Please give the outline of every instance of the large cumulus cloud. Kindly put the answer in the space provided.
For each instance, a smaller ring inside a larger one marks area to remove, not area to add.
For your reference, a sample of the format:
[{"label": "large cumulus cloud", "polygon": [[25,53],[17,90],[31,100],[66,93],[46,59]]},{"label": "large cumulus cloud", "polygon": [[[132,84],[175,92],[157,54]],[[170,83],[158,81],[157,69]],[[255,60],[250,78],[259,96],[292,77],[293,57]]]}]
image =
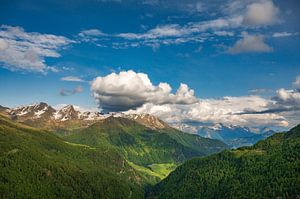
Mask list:
[{"label": "large cumulus cloud", "polygon": [[188,124],[192,122],[221,123],[228,125],[232,124],[246,126],[289,126],[289,120],[294,120],[299,117],[290,114],[286,114],[287,109],[278,109],[279,105],[284,103],[278,99],[285,100],[285,104],[290,104],[290,92],[286,96],[279,90],[276,97],[268,99],[256,95],[233,97],[230,96],[217,99],[201,99],[194,96],[194,91],[185,84],[181,84],[177,91],[173,92],[169,84],[165,83],[160,83],[154,86],[146,73],[137,73],[131,70],[118,73],[112,73],[106,76],[96,78],[92,81],[91,86],[92,93],[102,110],[107,111],[121,111],[129,114],[136,113],[148,113],[159,117],[167,122],[175,125],[180,124]]},{"label": "large cumulus cloud", "polygon": [[104,111],[124,111],[136,108],[141,106],[146,103],[161,104],[192,104],[198,101],[194,95],[194,91],[185,84],[181,84],[175,93],[171,93],[172,90],[169,84],[165,83],[159,83],[157,86],[152,84],[147,74],[143,73],[137,73],[131,70],[127,71],[123,71],[119,73],[112,73],[106,76],[102,77],[98,77],[93,80],[91,85],[91,89],[94,97]]}]

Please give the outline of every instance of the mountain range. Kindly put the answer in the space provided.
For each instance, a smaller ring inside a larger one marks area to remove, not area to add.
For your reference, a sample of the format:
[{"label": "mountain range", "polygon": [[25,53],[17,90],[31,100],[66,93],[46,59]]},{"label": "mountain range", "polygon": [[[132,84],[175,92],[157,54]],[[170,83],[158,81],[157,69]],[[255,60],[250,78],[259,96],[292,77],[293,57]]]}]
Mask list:
[{"label": "mountain range", "polygon": [[[28,196],[35,198],[182,198],[291,198],[297,198],[300,192],[299,181],[300,125],[285,133],[275,133],[267,129],[255,129],[217,124],[196,129],[197,133],[185,133],[173,127],[156,117],[148,114],[138,114],[83,112],[75,109],[71,104],[57,110],[45,103],[39,103],[30,105],[11,108],[0,106],[0,198],[21,198]],[[223,142],[231,143],[238,137],[246,138],[244,143],[249,143],[249,135],[254,135],[269,137],[251,146],[246,146],[232,150]]]},{"label": "mountain range", "polygon": [[210,123],[198,123],[200,122],[195,123],[189,122],[191,123],[178,124],[174,124],[175,127],[181,130],[201,136],[206,138],[217,139],[225,143],[232,148],[237,148],[243,146],[250,146],[254,144],[260,140],[263,140],[277,132],[266,127],[260,127],[252,128],[235,125],[231,125],[227,126],[221,123],[212,124]]},{"label": "mountain range", "polygon": [[27,196],[41,198],[48,197],[79,198],[93,197],[98,198],[142,198],[147,187],[156,183],[165,177],[180,164],[193,157],[204,156],[227,149],[227,145],[217,140],[205,138],[195,135],[184,133],[171,127],[159,119],[147,114],[137,115],[111,114],[107,115],[83,113],[75,110],[73,106],[68,106],[56,110],[44,103],[39,103],[28,106],[23,106],[12,109],[1,107],[0,120],[0,130],[1,156],[0,160],[1,170],[0,176],[1,198],[13,198]]},{"label": "mountain range", "polygon": [[101,120],[103,120],[111,116],[116,117],[121,117],[129,119],[135,121],[152,129],[157,129],[170,128],[170,126],[158,118],[148,114],[134,114],[112,113],[103,114],[99,112],[83,111],[76,110],[73,105],[67,105],[59,109],[55,109],[49,105],[43,102],[20,106],[13,108],[1,107],[0,112],[9,116],[14,120],[36,127],[42,127],[48,129],[57,130],[61,129],[68,130],[87,126]]},{"label": "mountain range", "polygon": [[41,127],[49,130],[53,130],[58,133],[67,134],[72,130],[86,127],[94,123],[105,119],[111,116],[126,118],[135,121],[152,129],[166,129],[175,128],[181,131],[201,136],[206,138],[217,139],[225,143],[232,148],[237,148],[243,146],[250,146],[261,140],[266,138],[275,133],[275,131],[265,127],[252,128],[234,125],[227,126],[221,123],[212,124],[210,123],[195,123],[191,122],[185,123],[176,123],[168,124],[153,115],[145,114],[108,113],[104,114],[99,112],[83,111],[76,110],[73,105],[67,105],[57,110],[43,102],[21,106],[14,108],[0,107],[0,112],[5,113],[15,120],[34,127]]}]

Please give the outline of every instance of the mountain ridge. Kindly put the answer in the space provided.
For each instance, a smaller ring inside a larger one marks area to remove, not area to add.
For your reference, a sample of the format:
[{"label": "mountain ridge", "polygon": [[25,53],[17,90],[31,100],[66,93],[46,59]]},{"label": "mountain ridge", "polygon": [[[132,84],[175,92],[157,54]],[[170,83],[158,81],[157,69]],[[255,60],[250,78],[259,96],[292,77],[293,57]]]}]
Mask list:
[{"label": "mountain ridge", "polygon": [[11,109],[6,107],[0,108],[0,112],[1,112],[9,116],[16,121],[21,122],[34,127],[43,128],[57,132],[60,135],[70,134],[73,130],[78,129],[85,128],[99,121],[105,120],[110,117],[125,118],[135,121],[145,126],[154,130],[169,129],[175,128],[186,133],[196,134],[205,138],[217,139],[225,143],[232,148],[237,148],[241,146],[250,146],[261,140],[266,138],[275,133],[276,132],[266,127],[246,127],[235,125],[225,125],[221,123],[212,124],[208,123],[195,123],[191,122],[187,123],[174,123],[168,124],[157,117],[152,115],[143,113],[139,114],[118,112],[105,113],[105,114],[95,111],[83,111],[77,107],[72,105],[66,105],[60,108],[55,109],[51,106],[44,102],[41,102],[32,104],[19,106]]},{"label": "mountain ridge", "polygon": [[123,117],[135,121],[152,129],[156,129],[171,128],[169,125],[158,118],[152,115],[148,114],[135,114],[115,113],[111,113],[103,114],[99,112],[84,111],[76,110],[73,105],[67,105],[59,109],[55,109],[51,106],[44,102],[34,103],[35,104],[25,105],[19,106],[11,109],[6,107],[1,108],[0,112],[10,116],[14,120],[26,123],[26,124],[38,127],[42,125],[52,127],[56,123],[63,127],[64,122],[66,124],[71,123],[72,126],[76,122],[80,127],[79,123],[83,123],[83,126],[87,126],[92,124],[98,121],[107,119],[109,117]]}]

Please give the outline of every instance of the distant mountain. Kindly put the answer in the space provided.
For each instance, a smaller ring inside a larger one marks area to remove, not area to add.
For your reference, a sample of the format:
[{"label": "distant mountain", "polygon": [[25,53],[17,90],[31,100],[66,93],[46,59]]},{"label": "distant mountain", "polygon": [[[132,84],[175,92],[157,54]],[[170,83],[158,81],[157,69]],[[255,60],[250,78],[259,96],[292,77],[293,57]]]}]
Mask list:
[{"label": "distant mountain", "polygon": [[12,119],[19,121],[31,126],[53,130],[62,134],[68,134],[73,130],[87,127],[94,123],[105,119],[111,116],[125,118],[135,121],[147,127],[155,130],[166,129],[174,127],[182,131],[200,135],[201,136],[206,138],[217,139],[227,144],[232,148],[236,148],[242,146],[249,146],[254,144],[258,141],[266,138],[276,132],[267,128],[252,128],[229,125],[231,126],[226,126],[220,123],[215,124],[193,123],[185,123],[171,124],[171,126],[153,115],[145,114],[136,114],[110,113],[104,114],[97,112],[91,112],[87,111],[83,112],[75,109],[73,105],[68,105],[57,110],[45,103],[41,102],[29,105],[21,106],[11,109],[4,107],[0,107],[0,111],[10,115]]},{"label": "distant mountain", "polygon": [[250,147],[244,147],[234,150],[226,150],[221,153],[202,158],[195,158],[186,162],[180,166],[165,179],[156,185],[148,194],[148,198],[243,198],[299,198],[300,194],[300,175],[299,171],[300,167],[300,124],[286,133],[278,133]]},{"label": "distant mountain", "polygon": [[260,128],[252,128],[232,125],[226,126],[220,123],[214,124],[203,124],[195,123],[197,124],[190,123],[192,124],[177,124],[176,127],[184,131],[199,135],[206,138],[217,139],[222,141],[228,145],[232,148],[237,148],[243,146],[250,146],[254,144],[260,140],[264,139],[274,134],[276,132],[266,127]]},{"label": "distant mountain", "polygon": [[215,124],[195,123],[185,123],[171,124],[171,126],[153,115],[145,114],[108,113],[104,114],[99,112],[81,111],[75,109],[73,105],[68,105],[57,110],[43,102],[18,107],[10,109],[5,107],[0,108],[0,112],[7,114],[13,119],[31,126],[45,129],[52,130],[61,135],[70,134],[73,130],[78,129],[85,128],[97,122],[105,119],[111,116],[115,117],[126,118],[136,122],[154,130],[169,129],[174,127],[184,132],[188,132],[193,134],[197,134],[205,138],[217,139],[225,143],[232,148],[236,148],[242,146],[249,146],[254,144],[258,141],[266,138],[275,133],[275,131],[265,128],[252,128],[230,125],[231,126],[226,126],[220,123]]}]

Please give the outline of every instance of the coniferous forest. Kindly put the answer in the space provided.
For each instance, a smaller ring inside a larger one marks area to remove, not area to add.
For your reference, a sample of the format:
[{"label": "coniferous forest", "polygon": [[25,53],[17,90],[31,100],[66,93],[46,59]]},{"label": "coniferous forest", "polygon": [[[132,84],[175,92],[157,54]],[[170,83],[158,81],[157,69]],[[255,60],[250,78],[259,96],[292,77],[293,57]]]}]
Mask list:
[{"label": "coniferous forest", "polygon": [[[300,163],[299,157],[300,151],[300,125],[285,133],[278,133],[250,147],[243,147],[233,150],[228,149],[216,141],[200,140],[195,143],[191,141],[194,137],[180,137],[176,131],[166,132],[154,132],[136,123],[123,119],[111,119],[103,124],[96,124],[84,130],[77,131],[70,135],[59,137],[52,132],[33,128],[23,124],[14,122],[5,116],[1,116],[1,185],[1,198],[20,198],[27,196],[34,198],[170,198],[286,198],[295,198],[299,196],[300,184],[300,177],[299,173]],[[225,150],[219,153],[202,150],[204,145],[224,147]],[[151,135],[155,142],[148,142],[149,138],[144,138]],[[212,155],[204,156],[210,153],[217,153]],[[158,137],[159,142],[154,140]],[[109,129],[107,125],[112,125]],[[169,138],[169,134],[174,134]]]}]

